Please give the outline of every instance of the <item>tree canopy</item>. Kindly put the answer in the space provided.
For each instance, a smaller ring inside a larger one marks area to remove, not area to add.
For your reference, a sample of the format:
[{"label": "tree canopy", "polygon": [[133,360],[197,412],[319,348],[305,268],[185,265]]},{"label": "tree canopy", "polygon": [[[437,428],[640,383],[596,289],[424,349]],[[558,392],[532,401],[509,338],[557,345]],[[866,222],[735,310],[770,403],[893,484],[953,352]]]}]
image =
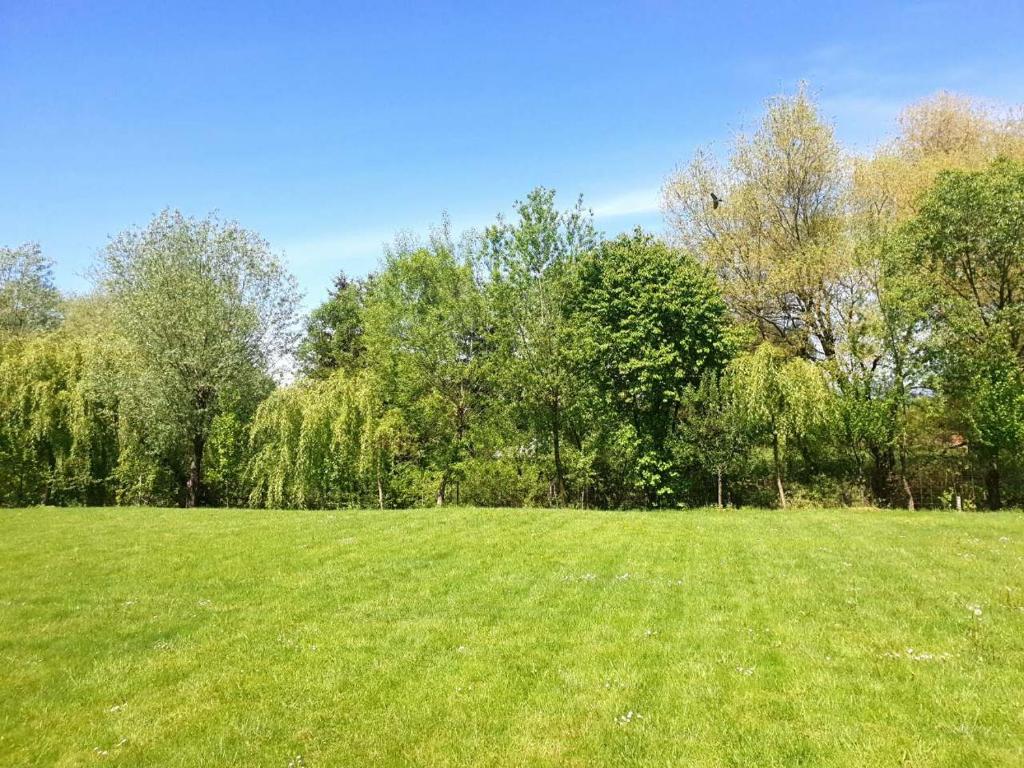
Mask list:
[{"label": "tree canopy", "polygon": [[945,93],[908,107],[894,138],[867,153],[845,149],[806,86],[791,94],[770,99],[753,130],[734,136],[725,154],[702,150],[668,177],[662,194],[667,231],[604,235],[581,197],[562,207],[554,190],[538,186],[483,229],[454,234],[447,220],[427,237],[398,236],[371,274],[352,276],[339,268],[325,299],[299,323],[296,283],[265,239],[234,222],[167,211],[112,238],[98,255],[93,288],[83,296],[62,295],[53,282],[52,263],[35,243],[0,250],[0,503],[139,503],[319,507],[475,504],[681,507],[700,504],[833,504],[999,506],[1024,504],[1024,128],[1018,115]]}]

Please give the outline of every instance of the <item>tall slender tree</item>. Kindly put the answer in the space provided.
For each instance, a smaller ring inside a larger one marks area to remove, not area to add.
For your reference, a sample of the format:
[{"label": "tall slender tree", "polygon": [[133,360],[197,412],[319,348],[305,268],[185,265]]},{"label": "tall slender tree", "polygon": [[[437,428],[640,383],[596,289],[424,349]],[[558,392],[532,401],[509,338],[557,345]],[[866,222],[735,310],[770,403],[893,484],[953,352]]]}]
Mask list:
[{"label": "tall slender tree", "polygon": [[502,366],[504,388],[523,409],[536,440],[550,450],[552,471],[550,499],[558,504],[564,503],[567,495],[564,449],[567,421],[578,387],[573,375],[569,313],[569,271],[573,263],[599,242],[590,213],[578,199],[573,208],[560,212],[555,206],[555,191],[539,187],[515,204],[516,218],[511,221],[500,220],[485,231],[481,259],[490,279],[489,293],[494,306],[498,337],[504,352]]}]

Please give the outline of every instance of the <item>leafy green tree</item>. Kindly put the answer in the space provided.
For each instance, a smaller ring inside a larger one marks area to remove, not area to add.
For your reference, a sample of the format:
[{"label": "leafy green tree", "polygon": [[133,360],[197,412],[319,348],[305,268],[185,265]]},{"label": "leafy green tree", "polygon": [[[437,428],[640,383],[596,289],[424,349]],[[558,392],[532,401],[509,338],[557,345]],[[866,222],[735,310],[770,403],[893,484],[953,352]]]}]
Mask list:
[{"label": "leafy green tree", "polygon": [[567,491],[564,441],[579,385],[573,374],[569,271],[573,263],[598,243],[591,215],[578,199],[574,207],[560,212],[555,206],[555,191],[539,187],[515,205],[515,221],[500,220],[484,232],[481,260],[489,276],[488,296],[495,318],[497,339],[501,350],[500,385],[521,409],[534,440],[551,451],[552,473],[550,499],[556,503],[565,503]]},{"label": "leafy green tree", "polygon": [[297,505],[301,494],[298,470],[299,446],[304,420],[304,389],[297,385],[277,389],[259,404],[250,427],[250,449],[249,478],[251,486],[250,504],[258,507],[279,508]]},{"label": "leafy green tree", "polygon": [[832,127],[824,122],[803,86],[794,96],[771,99],[758,129],[750,136],[738,135],[725,168],[714,161],[710,153],[699,153],[692,162],[669,180],[663,191],[663,204],[672,233],[680,243],[710,266],[721,277],[723,294],[733,313],[744,323],[749,323],[762,338],[786,345],[795,354],[811,359],[832,359],[842,330],[838,326],[847,297],[850,253],[843,241],[847,169]]},{"label": "leafy green tree", "polygon": [[249,477],[252,487],[250,501],[253,505],[270,507],[293,506],[312,508],[359,506],[373,501],[383,508],[386,494],[390,491],[388,477],[391,461],[400,442],[400,426],[381,414],[371,381],[366,376],[355,376],[339,371],[325,379],[304,380],[276,391],[260,404],[250,426],[251,454]]},{"label": "leafy green tree", "polygon": [[113,498],[110,479],[117,461],[116,401],[98,380],[103,350],[91,333],[89,325],[79,321],[79,312],[73,308],[72,321],[56,331],[0,338],[0,502],[18,505],[37,503],[109,503]]},{"label": "leafy green tree", "polygon": [[45,258],[37,244],[29,243],[16,248],[0,247],[0,333],[13,334],[51,329],[59,323],[61,297],[53,282],[51,261]]},{"label": "leafy green tree", "polygon": [[954,324],[958,335],[965,334],[976,340],[983,338],[987,330],[998,327],[1005,331],[1012,353],[1024,360],[1024,216],[1024,163],[1002,159],[980,171],[966,172],[949,171],[941,173],[936,184],[923,200],[918,215],[910,226],[914,252],[920,266],[936,279],[946,322]]},{"label": "leafy green tree", "polygon": [[301,370],[305,375],[317,378],[324,378],[339,369],[352,372],[362,363],[365,350],[363,313],[370,281],[351,280],[343,272],[335,277],[332,291],[327,301],[313,310],[306,322],[305,333],[299,345],[297,355]]},{"label": "leafy green tree", "polygon": [[779,506],[786,508],[784,482],[785,450],[788,442],[802,438],[828,421],[831,398],[821,370],[810,362],[800,358],[788,358],[782,350],[768,342],[763,342],[754,352],[737,357],[730,365],[729,374],[735,384],[736,404],[748,426],[767,435],[770,442]]},{"label": "leafy green tree", "polygon": [[297,294],[294,282],[263,240],[236,224],[212,218],[189,218],[176,211],[163,211],[146,228],[127,231],[113,239],[102,254],[98,277],[99,288],[111,298],[116,325],[128,349],[124,374],[125,390],[121,397],[127,432],[136,438],[137,456],[171,456],[185,505],[194,506],[204,501],[203,461],[214,421],[231,403],[265,397],[270,374],[284,361],[293,340]]},{"label": "leafy green tree", "polygon": [[929,309],[943,297],[930,272],[920,269],[906,247],[906,222],[914,216],[941,172],[954,170],[971,171],[982,169],[1001,153],[1024,158],[1024,125],[964,97],[941,93],[908,107],[899,118],[899,136],[867,157],[854,159],[848,223],[855,255],[854,267],[863,277],[859,284],[867,287],[866,301],[858,302],[846,316],[847,331],[833,372],[839,391],[851,464],[858,464],[857,451],[870,455],[869,484],[874,501],[883,503],[891,497],[889,474],[897,474],[908,508],[916,506],[909,478],[911,412],[922,405],[935,383],[929,380],[929,352],[934,316],[929,318]]},{"label": "leafy green tree", "polygon": [[724,482],[728,475],[740,469],[748,447],[749,439],[730,376],[709,369],[702,375],[699,385],[686,389],[679,412],[678,440],[683,453],[693,458],[701,469],[716,479],[717,505],[720,509],[724,504]]},{"label": "leafy green tree", "polygon": [[907,225],[912,256],[921,275],[933,286],[935,336],[934,343],[943,386],[960,411],[963,422],[971,428],[973,445],[985,469],[988,507],[996,509],[1002,505],[1002,462],[1020,448],[1020,432],[1017,427],[1016,398],[1008,397],[1024,368],[1024,214],[1024,163],[1001,158],[980,171],[944,171],[920,204],[917,216]]},{"label": "leafy green tree", "polygon": [[671,248],[638,229],[607,242],[579,258],[576,293],[573,298],[576,315],[589,346],[585,371],[592,377],[608,411],[616,416],[621,441],[632,443],[630,452],[634,458],[631,478],[650,504],[662,505],[673,501],[678,494],[678,470],[674,465],[670,443],[687,387],[698,385],[705,371],[721,370],[730,355],[725,306],[712,275],[692,257]]},{"label": "leafy green tree", "polygon": [[1012,344],[1005,333],[994,333],[981,348],[973,348],[966,355],[964,350],[949,350],[944,382],[951,393],[959,423],[963,425],[970,441],[971,451],[983,466],[987,506],[994,510],[1003,506],[1003,477],[1005,464],[1018,459],[1020,447],[1024,444],[1024,371],[1013,353]]},{"label": "leafy green tree", "polygon": [[400,243],[388,254],[366,306],[366,349],[384,413],[396,408],[402,414],[417,442],[421,469],[425,472],[424,479],[433,486],[433,497],[438,505],[445,504],[453,487],[457,503],[463,463],[473,450],[472,429],[485,410],[493,376],[488,368],[489,331],[492,325],[482,291],[470,263],[458,256],[446,229],[434,234],[429,244]]}]

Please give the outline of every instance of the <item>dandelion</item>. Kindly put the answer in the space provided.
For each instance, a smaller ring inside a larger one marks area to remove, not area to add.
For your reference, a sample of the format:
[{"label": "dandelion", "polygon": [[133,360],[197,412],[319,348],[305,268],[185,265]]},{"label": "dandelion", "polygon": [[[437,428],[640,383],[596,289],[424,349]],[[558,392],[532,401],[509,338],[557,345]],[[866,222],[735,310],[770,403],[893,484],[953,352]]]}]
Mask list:
[{"label": "dandelion", "polygon": [[753,676],[755,669],[755,667],[743,667],[741,666],[736,668],[736,671],[740,674],[744,676]]},{"label": "dandelion", "polygon": [[975,617],[980,618],[983,612],[981,606],[976,604],[968,604],[966,607],[968,611],[974,615]]}]

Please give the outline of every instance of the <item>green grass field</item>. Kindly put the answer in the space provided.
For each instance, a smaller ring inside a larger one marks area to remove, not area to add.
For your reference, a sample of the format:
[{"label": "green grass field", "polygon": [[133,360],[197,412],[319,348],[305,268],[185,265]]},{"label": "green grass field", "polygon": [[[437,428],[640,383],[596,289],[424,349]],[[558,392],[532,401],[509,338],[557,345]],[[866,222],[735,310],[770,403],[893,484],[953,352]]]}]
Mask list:
[{"label": "green grass field", "polygon": [[0,512],[0,761],[1,765],[302,766],[425,765],[716,766],[945,766],[1024,765],[1024,515],[855,511],[619,512],[492,510],[309,512],[32,509]]}]

